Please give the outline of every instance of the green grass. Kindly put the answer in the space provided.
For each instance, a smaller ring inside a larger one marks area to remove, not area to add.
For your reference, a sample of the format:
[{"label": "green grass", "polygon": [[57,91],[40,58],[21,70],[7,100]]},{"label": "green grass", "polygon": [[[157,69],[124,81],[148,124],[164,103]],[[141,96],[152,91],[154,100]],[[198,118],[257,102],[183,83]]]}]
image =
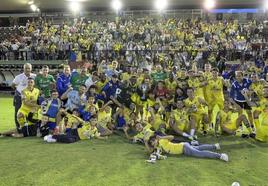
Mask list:
[{"label": "green grass", "polygon": [[[77,185],[81,186],[86,185],[117,185],[165,185],[222,186],[228,186],[235,181],[239,181],[241,185],[262,186],[268,185],[268,145],[256,142],[250,139],[245,140],[237,137],[223,137],[216,139],[213,137],[202,138],[200,142],[214,143],[219,141],[222,145],[222,151],[228,153],[231,161],[227,163],[218,160],[200,159],[181,156],[169,156],[167,160],[158,161],[156,164],[148,164],[144,162],[147,157],[143,146],[130,143],[121,137],[114,135],[106,141],[98,140],[82,141],[72,144],[46,144],[41,139],[35,138],[14,139],[12,138],[0,138],[0,185],[35,185],[39,186],[44,185],[53,185],[57,186],[62,185]],[[14,127],[12,97],[0,96],[0,132]]]}]

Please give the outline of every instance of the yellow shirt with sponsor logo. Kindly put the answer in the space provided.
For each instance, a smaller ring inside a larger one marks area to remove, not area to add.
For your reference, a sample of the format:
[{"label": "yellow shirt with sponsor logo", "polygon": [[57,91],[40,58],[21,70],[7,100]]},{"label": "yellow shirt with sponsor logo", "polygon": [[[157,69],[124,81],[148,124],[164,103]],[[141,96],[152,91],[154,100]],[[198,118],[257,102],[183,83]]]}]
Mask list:
[{"label": "yellow shirt with sponsor logo", "polygon": [[100,132],[99,134],[97,127],[93,127],[89,124],[86,124],[85,126],[84,124],[82,128],[78,128],[78,130],[77,128],[79,137],[81,140],[90,139],[95,137],[99,137],[100,136]]},{"label": "yellow shirt with sponsor logo", "polygon": [[183,154],[183,143],[173,143],[166,139],[160,139],[159,142],[159,147],[165,152],[171,154]]},{"label": "yellow shirt with sponsor logo", "polygon": [[[34,90],[28,90],[30,89],[26,88],[22,91],[22,99],[24,99],[26,101],[32,101],[36,103],[37,103],[38,97],[40,93],[39,89],[35,88],[32,89]],[[22,102],[21,108],[25,109],[26,110],[31,110],[32,108],[24,104],[24,102]]]}]

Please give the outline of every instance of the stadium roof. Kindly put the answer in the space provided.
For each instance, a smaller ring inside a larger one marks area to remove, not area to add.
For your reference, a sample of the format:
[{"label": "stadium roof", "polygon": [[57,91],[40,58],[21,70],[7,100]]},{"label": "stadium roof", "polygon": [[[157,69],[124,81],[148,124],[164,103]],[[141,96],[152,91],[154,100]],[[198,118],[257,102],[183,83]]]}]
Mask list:
[{"label": "stadium roof", "polygon": [[[259,7],[263,4],[263,0],[218,0],[217,7],[220,8],[252,8]],[[13,12],[17,11],[24,12],[30,11],[28,2],[32,0],[0,0],[0,12]],[[62,11],[67,10],[68,6],[68,1],[72,0],[34,0],[34,3],[43,11],[54,11],[58,10]],[[111,0],[75,0],[82,3],[84,8],[88,10],[102,10],[109,9],[110,7]],[[169,5],[168,9],[185,8],[201,8],[202,6],[203,0],[169,0]],[[140,9],[152,9],[153,3],[154,0],[120,0],[123,2],[125,10]]]}]

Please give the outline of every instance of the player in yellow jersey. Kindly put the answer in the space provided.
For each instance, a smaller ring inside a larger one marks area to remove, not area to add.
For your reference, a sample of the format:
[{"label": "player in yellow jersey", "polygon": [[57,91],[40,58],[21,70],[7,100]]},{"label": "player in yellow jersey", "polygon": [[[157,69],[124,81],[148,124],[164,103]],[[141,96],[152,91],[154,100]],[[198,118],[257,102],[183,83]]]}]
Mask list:
[{"label": "player in yellow jersey", "polygon": [[110,106],[108,106],[114,102],[110,101],[103,106],[103,107],[99,109],[99,111],[97,115],[97,122],[98,122],[97,126],[99,133],[100,131],[101,136],[108,136],[112,134],[114,126],[112,124],[112,111]]},{"label": "player in yellow jersey", "polygon": [[128,139],[133,141],[134,143],[139,142],[144,143],[144,142],[149,140],[150,137],[154,135],[154,130],[153,132],[152,128],[151,124],[150,124],[146,122],[145,123],[137,122],[135,125],[135,131],[138,133],[133,136],[130,136],[128,132],[129,128],[128,126],[123,129],[125,134],[127,138]]},{"label": "player in yellow jersey", "polygon": [[206,144],[195,146],[190,145],[190,144],[185,142],[181,143],[175,143],[171,142],[174,138],[174,136],[151,136],[148,142],[147,149],[150,153],[151,153],[158,150],[159,149],[160,153],[158,154],[161,154],[161,152],[168,154],[180,155],[184,154],[183,155],[201,158],[219,159],[225,161],[229,161],[228,156],[227,154],[221,154],[210,151],[213,150],[220,150],[220,146],[218,143],[212,145]]},{"label": "player in yellow jersey", "polygon": [[263,91],[265,84],[265,80],[260,80],[258,76],[259,75],[255,73],[251,75],[252,84],[250,85],[249,90],[250,90],[252,95],[251,97],[254,97],[255,94],[255,98],[256,96],[258,100],[259,98],[259,100],[263,98]]},{"label": "player in yellow jersey", "polygon": [[167,128],[167,124],[165,120],[164,119],[165,109],[162,104],[161,100],[158,98],[157,98],[154,106],[152,107],[148,107],[148,110],[150,113],[149,123],[151,124],[155,131],[159,131],[164,134]]},{"label": "player in yellow jersey", "polygon": [[169,90],[167,91],[174,93],[176,89],[177,85],[177,81],[176,81],[174,76],[171,72],[169,75],[169,78],[165,80],[165,84],[167,89]]},{"label": "player in yellow jersey", "polygon": [[268,85],[265,85],[263,91],[263,97],[260,101],[258,105],[259,105],[259,109],[254,112],[254,118],[256,130],[256,139],[263,142],[268,142]]},{"label": "player in yellow jersey", "polygon": [[[244,124],[249,131],[250,133],[250,135],[254,136],[254,134],[252,134],[252,131],[249,122],[247,118],[244,114],[241,114],[237,116],[234,116],[234,112],[238,114],[239,109],[233,108],[230,101],[226,100],[224,103],[224,108],[220,110],[217,114],[216,118],[215,131],[215,135],[218,136],[219,136],[219,126],[222,132],[222,133],[226,133],[231,135],[235,135],[236,133],[236,132],[241,125]],[[243,134],[242,137],[244,136]]]},{"label": "player in yellow jersey", "polygon": [[207,134],[208,122],[208,115],[206,111],[205,110],[205,106],[207,106],[207,105],[206,101],[202,98],[197,96],[195,96],[193,88],[188,88],[187,90],[187,94],[188,98],[184,100],[185,105],[188,109],[190,113],[190,117],[192,118],[196,129],[199,129],[202,122],[203,126],[203,133],[204,135]]},{"label": "player in yellow jersey", "polygon": [[[196,139],[196,137],[193,132],[195,130],[193,121],[190,117],[189,119],[188,111],[185,106],[183,102],[183,101],[178,100],[176,104],[176,109],[171,110],[171,114],[168,120],[168,124],[169,124],[171,130],[172,130],[177,134],[187,138],[191,140]],[[192,135],[190,134],[191,132],[192,134]]]},{"label": "player in yellow jersey", "polygon": [[202,79],[198,74],[195,74],[193,70],[189,70],[188,75],[189,76],[188,83],[188,87],[193,88],[195,91],[195,95],[199,97],[204,98],[204,93],[203,88],[205,85],[205,84]]},{"label": "player in yellow jersey", "polygon": [[208,109],[209,123],[215,123],[212,121],[213,115],[213,111],[216,105],[218,106],[220,110],[222,110],[224,106],[224,101],[223,86],[224,82],[223,78],[218,76],[218,69],[213,69],[212,72],[212,77],[207,81],[206,92],[206,100],[208,104]]},{"label": "player in yellow jersey", "polygon": [[35,83],[33,78],[28,78],[27,86],[24,90],[23,89],[21,94],[22,96],[22,104],[19,110],[18,111],[17,117],[20,128],[19,133],[17,133],[17,130],[12,130],[2,133],[2,135],[18,137],[37,136],[37,128],[36,124],[29,121],[29,117],[28,117],[30,113],[37,113],[40,107],[37,103],[38,98],[39,94],[39,89],[35,88],[34,87]]}]

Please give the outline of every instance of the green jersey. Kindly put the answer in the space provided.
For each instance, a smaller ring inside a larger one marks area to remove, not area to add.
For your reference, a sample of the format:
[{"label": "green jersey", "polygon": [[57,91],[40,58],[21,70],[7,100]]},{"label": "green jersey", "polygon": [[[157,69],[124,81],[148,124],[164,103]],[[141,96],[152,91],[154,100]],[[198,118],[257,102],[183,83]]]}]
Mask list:
[{"label": "green jersey", "polygon": [[46,76],[48,77],[44,77],[44,76],[40,74],[36,76],[35,80],[35,84],[36,88],[37,88],[42,91],[42,96],[43,94],[45,98],[50,97],[51,93],[51,84],[52,86],[55,82],[55,80],[53,76],[51,75]]},{"label": "green jersey", "polygon": [[71,80],[70,81],[72,86],[74,90],[79,90],[79,88],[81,85],[85,85],[85,83],[88,78],[88,77],[87,75],[83,75],[83,76],[78,73],[76,73],[71,76]]}]

